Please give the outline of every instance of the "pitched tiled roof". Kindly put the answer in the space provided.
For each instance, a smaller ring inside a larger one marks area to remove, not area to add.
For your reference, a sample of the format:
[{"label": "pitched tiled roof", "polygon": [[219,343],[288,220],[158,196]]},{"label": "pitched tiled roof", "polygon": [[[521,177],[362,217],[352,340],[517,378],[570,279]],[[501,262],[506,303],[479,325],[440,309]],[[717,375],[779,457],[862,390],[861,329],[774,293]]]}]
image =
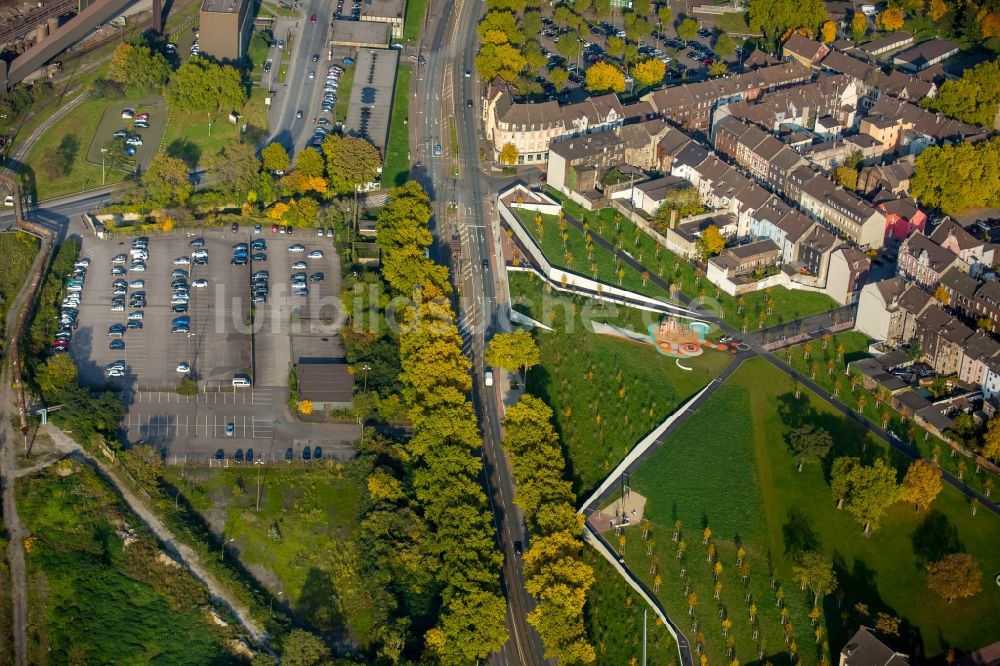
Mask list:
[{"label": "pitched tiled roof", "polygon": [[905,242],[901,249],[915,258],[919,258],[925,252],[928,260],[928,266],[937,272],[944,272],[958,257],[948,250],[943,248],[935,242],[922,234],[913,234]]},{"label": "pitched tiled roof", "polygon": [[793,33],[785,43],[782,48],[783,55],[787,56],[793,54],[810,61],[816,61],[827,48],[824,44],[807,37],[799,33]]},{"label": "pitched tiled roof", "polygon": [[953,293],[971,299],[975,295],[979,282],[957,267],[951,267],[940,277],[940,283]]},{"label": "pitched tiled roof", "polygon": [[960,250],[965,250],[983,246],[984,242],[977,239],[955,222],[952,220],[947,220],[935,229],[930,236],[931,240],[938,244],[942,244],[950,237],[954,238]]}]

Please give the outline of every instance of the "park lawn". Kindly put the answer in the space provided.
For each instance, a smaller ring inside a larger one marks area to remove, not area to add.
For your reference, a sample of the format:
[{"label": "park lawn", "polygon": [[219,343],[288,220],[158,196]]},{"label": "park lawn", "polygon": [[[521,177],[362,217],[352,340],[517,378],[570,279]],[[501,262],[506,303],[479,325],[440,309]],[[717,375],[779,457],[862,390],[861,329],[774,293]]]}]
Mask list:
[{"label": "park lawn", "polygon": [[[411,68],[407,65],[402,65],[398,68],[395,86],[384,168],[382,176],[383,187],[396,187],[404,184],[409,174],[409,136],[407,120],[408,114],[409,85],[411,74]],[[347,84],[347,94],[351,85]]]},{"label": "park lawn", "polygon": [[528,372],[528,391],[542,399],[553,409],[557,428],[568,456],[568,474],[579,497],[583,496],[601,481],[639,441],[684,402],[717,376],[732,359],[727,353],[707,351],[702,355],[685,361],[694,370],[685,371],[678,368],[674,359],[660,354],[651,346],[593,333],[588,320],[603,321],[643,333],[647,324],[658,321],[658,314],[614,306],[613,311],[603,310],[599,302],[580,297],[576,301],[576,315],[572,298],[558,293],[546,294],[540,280],[532,274],[513,271],[510,275],[511,299],[516,309],[553,327],[553,333],[537,329],[535,336],[541,351],[541,365]]},{"label": "park lawn", "polygon": [[[224,517],[223,533],[226,541],[235,540],[227,548],[227,555],[238,556],[242,564],[267,585],[278,599],[289,605],[298,618],[322,633],[336,634],[356,645],[365,646],[371,641],[372,617],[358,562],[359,554],[357,543],[360,490],[357,481],[349,477],[340,465],[330,462],[306,468],[296,467],[239,468],[188,471],[183,479],[175,468],[166,468],[165,473],[199,513]],[[262,492],[259,512],[255,507],[258,473],[261,473]]]},{"label": "park lawn", "polygon": [[[772,571],[785,596],[801,663],[818,663],[820,651],[806,615],[811,600],[793,580],[793,560],[802,550],[819,550],[835,561],[841,592],[825,599],[823,625],[831,653],[835,655],[860,624],[872,625],[875,613],[884,611],[903,619],[899,649],[939,659],[950,646],[969,651],[1000,639],[1000,625],[983,618],[995,617],[1000,598],[991,577],[1000,569],[1000,554],[995,547],[1000,531],[996,516],[982,510],[973,518],[964,495],[946,485],[928,513],[915,512],[912,506],[900,501],[888,510],[878,531],[868,537],[846,512],[836,510],[825,479],[830,463],[840,455],[858,455],[867,461],[887,454],[902,476],[906,462],[864,435],[860,428],[805,390],[797,401],[791,379],[762,359],[753,359],[747,363],[632,476],[632,488],[648,498],[645,517],[653,522],[654,553],[661,557],[663,584],[658,596],[671,615],[686,629],[688,608],[678,574],[682,562],[687,566],[711,663],[719,663],[727,654],[700,531],[708,523],[724,567],[722,600],[732,621],[736,655],[743,662],[757,658],[745,597],[748,590],[759,608],[760,630],[766,653],[775,663],[789,660],[767,571]],[[959,543],[980,562],[984,572],[983,591],[972,598],[948,604],[927,589],[925,565],[949,551],[948,542]],[[808,466],[799,474],[785,447],[786,414],[794,414],[831,432],[835,447],[823,466]],[[645,544],[639,532],[626,532],[626,558],[634,570],[652,584]],[[737,538],[747,551],[750,568],[749,588],[745,591],[737,573],[735,551]],[[671,540],[674,520],[680,520],[688,550],[681,561]],[[912,627],[923,647],[911,645],[905,639]],[[864,617],[856,608],[857,603],[867,604],[869,615]]]},{"label": "park lawn", "polygon": [[211,607],[207,589],[183,567],[166,558],[159,544],[109,487],[89,467],[66,460],[17,484],[18,509],[32,535],[25,541],[29,602],[29,662],[34,663],[122,663],[219,664],[240,663],[224,646],[234,630],[216,625],[209,614]]},{"label": "park lawn", "polygon": [[337,100],[334,106],[334,122],[345,122],[347,117],[356,66],[355,64],[346,65],[341,63],[339,64],[345,70],[340,78],[340,85],[337,92]]},{"label": "park lawn", "polygon": [[[584,610],[587,633],[597,653],[597,663],[627,665],[633,657],[640,663],[642,658],[643,610],[647,608],[643,601],[600,554],[590,546],[585,546],[582,560],[594,569],[594,584],[587,593],[587,602]],[[653,610],[649,607],[646,620],[647,646],[647,666],[675,666],[679,663],[676,644],[665,626],[660,623]]]},{"label": "park lawn", "polygon": [[[811,343],[809,361],[805,359],[805,343],[783,350],[781,358],[805,375],[812,377],[815,370],[814,380],[843,403],[877,425],[884,427],[917,448],[922,456],[931,459],[938,453],[937,461],[944,469],[958,476],[971,488],[981,493],[985,493],[987,480],[991,480],[995,488],[1000,482],[995,474],[985,469],[977,469],[974,463],[960,455],[942,455],[951,450],[947,443],[904,418],[898,411],[884,404],[878,404],[877,393],[864,389],[859,375],[856,387],[852,387],[850,377],[844,375],[847,362],[870,356],[867,352],[868,338],[859,332],[847,332],[832,337],[825,349],[822,340]],[[838,349],[842,346],[845,351],[844,359],[838,358]]]},{"label": "park lawn", "polygon": [[[162,142],[162,147],[185,158],[190,164],[203,163],[208,156],[216,153],[232,140],[240,138],[239,126],[230,122],[227,113],[178,112],[171,109]],[[252,99],[247,105],[254,104]]]},{"label": "park lawn", "polygon": [[[777,287],[736,298],[723,292],[703,278],[704,270],[667,250],[657,248],[657,243],[636,225],[611,208],[588,212],[550,187],[545,192],[561,203],[566,214],[588,225],[592,233],[596,233],[621,249],[626,250],[652,274],[679,285],[681,293],[693,300],[699,300],[706,311],[721,318],[735,328],[749,331],[790,322],[810,315],[840,307],[827,295]],[[772,307],[768,310],[767,301],[770,296]]]},{"label": "park lawn", "polygon": [[406,9],[404,23],[404,41],[411,42],[417,39],[423,24],[426,4],[426,0],[409,0],[406,4]]},{"label": "park lawn", "polygon": [[37,238],[23,232],[0,233],[0,257],[4,257],[5,269],[0,275],[0,335],[2,335],[6,315],[12,301],[20,290],[39,249],[39,242]]},{"label": "park lawn", "polygon": [[716,28],[735,36],[759,35],[761,33],[753,31],[750,27],[747,12],[726,12],[715,17],[715,24]]},{"label": "park lawn", "polygon": [[[41,201],[66,194],[102,186],[102,167],[88,161],[87,154],[95,133],[107,108],[112,105],[126,105],[120,100],[101,100],[88,98],[74,108],[41,135],[29,151],[22,169],[22,179],[28,186],[29,193],[34,188],[36,200]],[[45,169],[46,162],[66,136],[75,136],[78,143],[68,172],[59,178],[50,178]],[[106,183],[111,184],[122,181],[126,176],[124,172],[112,169],[106,169]]]}]

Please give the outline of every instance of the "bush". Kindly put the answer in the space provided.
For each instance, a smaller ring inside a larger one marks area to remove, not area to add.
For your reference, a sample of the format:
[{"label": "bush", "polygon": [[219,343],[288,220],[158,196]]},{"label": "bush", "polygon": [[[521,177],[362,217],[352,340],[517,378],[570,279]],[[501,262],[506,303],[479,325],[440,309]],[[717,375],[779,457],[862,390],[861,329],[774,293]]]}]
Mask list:
[{"label": "bush", "polygon": [[176,390],[177,394],[181,395],[190,396],[197,395],[198,391],[198,386],[196,381],[188,378],[184,378],[179,383]]}]

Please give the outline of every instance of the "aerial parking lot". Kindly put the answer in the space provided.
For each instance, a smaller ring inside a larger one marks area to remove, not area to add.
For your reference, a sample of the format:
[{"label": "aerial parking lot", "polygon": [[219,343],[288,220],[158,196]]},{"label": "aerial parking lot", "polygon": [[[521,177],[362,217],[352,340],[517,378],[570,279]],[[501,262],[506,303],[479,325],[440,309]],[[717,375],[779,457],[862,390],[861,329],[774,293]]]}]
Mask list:
[{"label": "aerial parking lot", "polygon": [[327,458],[347,456],[360,431],[356,425],[298,423],[287,414],[288,378],[294,351],[302,355],[296,339],[317,340],[315,328],[299,320],[302,312],[325,312],[326,327],[319,333],[329,348],[307,344],[311,356],[336,356],[341,354],[333,322],[339,321],[339,270],[332,242],[310,230],[298,230],[291,235],[252,226],[233,229],[188,230],[102,240],[85,238],[80,256],[90,262],[79,306],[79,324],[68,347],[84,384],[97,388],[111,386],[123,391],[128,409],[123,426],[125,440],[156,443],[176,459],[248,458],[246,450],[252,446],[255,459],[284,460],[288,446],[299,459],[303,448],[321,446]]}]

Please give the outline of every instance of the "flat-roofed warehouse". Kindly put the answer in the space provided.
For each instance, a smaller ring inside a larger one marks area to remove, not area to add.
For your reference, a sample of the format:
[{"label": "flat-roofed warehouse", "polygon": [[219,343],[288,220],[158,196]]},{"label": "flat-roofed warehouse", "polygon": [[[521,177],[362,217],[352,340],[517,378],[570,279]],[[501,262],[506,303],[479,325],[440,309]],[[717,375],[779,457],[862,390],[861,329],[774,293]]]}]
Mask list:
[{"label": "flat-roofed warehouse", "polygon": [[390,121],[399,52],[394,49],[361,49],[357,55],[354,77],[347,117],[343,129],[348,135],[365,138],[377,148],[384,158]]},{"label": "flat-roofed warehouse", "polygon": [[200,11],[199,22],[199,48],[201,53],[215,58],[221,61],[239,61],[245,54],[253,23],[253,8],[251,0],[204,0]]},{"label": "flat-roofed warehouse", "polygon": [[363,22],[378,22],[390,24],[392,29],[392,37],[401,38],[403,34],[405,0],[362,0],[359,19]]},{"label": "flat-roofed warehouse", "polygon": [[333,362],[323,359],[300,358],[296,367],[299,395],[301,399],[311,401],[314,409],[320,410],[328,408],[341,409],[352,407],[354,378],[350,373],[346,361]]},{"label": "flat-roofed warehouse", "polygon": [[387,23],[340,20],[334,20],[332,24],[332,36],[330,42],[331,47],[341,46],[355,48],[383,48],[388,47],[390,27]]}]

